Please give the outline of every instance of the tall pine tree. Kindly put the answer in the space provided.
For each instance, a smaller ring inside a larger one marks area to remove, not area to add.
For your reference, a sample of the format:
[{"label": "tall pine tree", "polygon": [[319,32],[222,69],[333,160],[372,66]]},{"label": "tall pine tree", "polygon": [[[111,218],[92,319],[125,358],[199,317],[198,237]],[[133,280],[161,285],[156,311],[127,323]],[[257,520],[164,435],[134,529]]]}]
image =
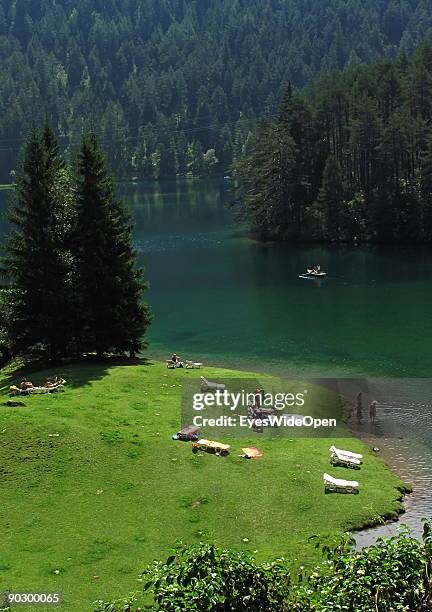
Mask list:
[{"label": "tall pine tree", "polygon": [[136,268],[137,257],[132,245],[132,226],[123,205],[115,196],[113,181],[107,170],[106,159],[94,135],[90,134],[83,137],[77,163],[76,211],[76,225],[73,246],[76,262],[76,304],[78,315],[76,321],[80,352],[96,353],[100,356],[107,353],[120,354],[127,352],[132,356],[143,347],[143,337],[151,318],[148,306],[142,303],[143,293],[147,286],[143,279],[143,270]]},{"label": "tall pine tree", "polygon": [[340,166],[336,158],[331,154],[327,159],[323,174],[321,187],[318,196],[318,203],[323,213],[324,225],[324,234],[327,240],[339,242],[343,236],[344,214],[343,205],[342,175]]},{"label": "tall pine tree", "polygon": [[423,222],[426,242],[432,241],[432,133],[429,133],[426,139],[426,146],[421,156],[421,170],[420,181],[421,193],[423,200],[424,211],[423,212]]},{"label": "tall pine tree", "polygon": [[10,289],[7,293],[8,333],[12,354],[41,354],[52,359],[62,358],[71,348],[71,287],[70,264],[65,249],[68,239],[68,214],[64,207],[67,201],[68,183],[65,179],[66,170],[54,135],[47,126],[43,131],[33,129],[29,135],[24,148],[22,160],[17,175],[16,185],[9,216],[12,227],[5,246],[6,255],[3,261],[4,269],[10,283]]}]

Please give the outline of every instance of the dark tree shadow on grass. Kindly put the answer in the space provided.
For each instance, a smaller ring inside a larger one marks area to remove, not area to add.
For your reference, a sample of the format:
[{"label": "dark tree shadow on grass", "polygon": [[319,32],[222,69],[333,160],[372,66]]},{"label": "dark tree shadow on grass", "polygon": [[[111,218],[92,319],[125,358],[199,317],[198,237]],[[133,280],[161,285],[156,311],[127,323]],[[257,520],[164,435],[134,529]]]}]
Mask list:
[{"label": "dark tree shadow on grass", "polygon": [[46,380],[52,379],[56,376],[62,377],[66,380],[67,388],[79,388],[103,379],[109,370],[115,367],[148,367],[154,364],[150,359],[143,357],[130,358],[108,357],[104,359],[89,356],[79,359],[75,359],[54,364],[43,361],[36,361],[15,367],[11,364],[5,367],[0,378],[0,395],[7,396],[10,385],[17,385],[24,379],[30,380],[37,386],[43,385]]}]

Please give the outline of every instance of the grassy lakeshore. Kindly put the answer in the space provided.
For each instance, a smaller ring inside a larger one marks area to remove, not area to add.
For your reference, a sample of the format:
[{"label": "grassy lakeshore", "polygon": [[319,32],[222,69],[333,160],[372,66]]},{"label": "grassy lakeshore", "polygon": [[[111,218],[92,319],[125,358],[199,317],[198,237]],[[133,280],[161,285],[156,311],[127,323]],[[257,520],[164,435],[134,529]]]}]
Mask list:
[{"label": "grassy lakeshore", "polygon": [[[314,534],[328,537],[375,522],[377,518],[394,516],[401,508],[401,481],[357,438],[337,439],[337,445],[366,454],[361,472],[330,467],[327,438],[289,440],[283,437],[264,437],[251,433],[250,439],[231,440],[232,452],[226,459],[205,454],[192,455],[189,443],[173,442],[170,435],[179,429],[181,387],[184,380],[203,374],[213,380],[223,377],[244,378],[246,373],[206,367],[201,371],[167,370],[161,362],[132,365],[86,363],[68,365],[60,372],[47,370],[28,375],[35,384],[58,372],[68,380],[66,393],[22,398],[26,407],[0,406],[0,590],[57,591],[64,593],[66,610],[92,610],[92,602],[99,598],[114,598],[140,587],[137,577],[144,564],[156,558],[165,558],[175,541],[196,542],[205,538],[227,547],[253,551],[258,558],[270,559],[281,555],[307,563],[316,562],[318,553],[307,538]],[[360,495],[323,495],[322,473],[327,471],[338,477],[360,480]],[[265,457],[254,462],[238,458],[241,446],[258,445]],[[16,382],[18,376],[4,373],[0,387]],[[263,386],[271,382],[270,376],[259,376]]]}]

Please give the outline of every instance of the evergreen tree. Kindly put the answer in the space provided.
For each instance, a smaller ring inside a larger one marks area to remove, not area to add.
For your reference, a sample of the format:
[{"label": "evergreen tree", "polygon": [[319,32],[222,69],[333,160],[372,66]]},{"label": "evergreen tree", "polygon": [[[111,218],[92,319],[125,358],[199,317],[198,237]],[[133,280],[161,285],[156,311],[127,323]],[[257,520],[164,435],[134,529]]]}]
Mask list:
[{"label": "evergreen tree", "polygon": [[244,188],[244,207],[243,212],[251,219],[253,228],[257,230],[265,236],[297,240],[301,239],[301,229],[297,224],[297,202],[295,201],[296,179],[295,169],[297,153],[295,142],[288,133],[282,129],[280,125],[273,126],[262,122],[254,139],[249,142],[250,155],[240,159],[234,166],[235,173]]},{"label": "evergreen tree", "polygon": [[160,154],[159,163],[159,170],[158,177],[162,178],[166,177],[171,178],[175,177],[177,172],[177,163],[175,151],[175,143],[171,142],[167,144],[162,143],[158,145],[158,149]]},{"label": "evergreen tree", "polygon": [[429,133],[426,142],[426,147],[421,156],[421,170],[420,181],[421,193],[424,206],[423,218],[425,238],[426,241],[432,241],[432,133]]},{"label": "evergreen tree", "polygon": [[327,240],[339,242],[343,237],[343,227],[344,223],[342,177],[341,168],[336,158],[332,154],[327,159],[323,175],[322,182],[318,197],[318,204],[323,213],[324,225],[324,235]]},{"label": "evergreen tree", "polygon": [[274,147],[266,173],[267,188],[266,193],[266,198],[269,203],[269,218],[270,226],[277,228],[277,232],[285,239],[291,238],[297,240],[301,238],[301,229],[298,224],[299,216],[296,209],[302,204],[296,200],[296,188],[297,184],[296,167],[297,150],[296,145],[288,130],[281,129],[280,124],[275,127]]},{"label": "evergreen tree", "polygon": [[226,125],[221,132],[218,143],[218,146],[216,152],[217,157],[218,157],[221,169],[224,171],[228,168],[232,160],[233,147],[231,129]]},{"label": "evergreen tree", "polygon": [[33,129],[28,136],[24,149],[22,162],[18,170],[15,191],[9,216],[12,227],[5,246],[6,254],[4,261],[5,271],[10,281],[11,287],[7,294],[9,319],[7,324],[12,354],[43,354],[54,360],[63,356],[71,349],[71,320],[72,316],[70,260],[67,248],[70,226],[70,210],[67,205],[70,188],[64,163],[59,153],[58,145],[52,131],[47,127],[42,131]]},{"label": "evergreen tree", "polygon": [[151,320],[148,306],[142,303],[143,293],[147,286],[143,279],[143,270],[136,268],[137,257],[132,245],[132,228],[122,203],[115,198],[113,182],[107,170],[105,158],[94,135],[90,134],[83,137],[77,165],[76,210],[76,225],[73,244],[76,259],[77,289],[76,306],[77,310],[76,331],[80,352],[95,352],[100,356],[106,353],[121,354],[127,352],[132,356],[141,349],[144,343],[143,336]]},{"label": "evergreen tree", "polygon": [[204,160],[204,156],[202,148],[200,141],[194,141],[189,148],[188,155],[189,160],[188,165],[188,169],[189,173],[196,177],[200,177],[205,176],[206,172],[206,168]]},{"label": "evergreen tree", "polygon": [[185,175],[187,171],[187,163],[188,145],[185,134],[181,132],[177,140],[176,146],[178,171],[181,175]]}]

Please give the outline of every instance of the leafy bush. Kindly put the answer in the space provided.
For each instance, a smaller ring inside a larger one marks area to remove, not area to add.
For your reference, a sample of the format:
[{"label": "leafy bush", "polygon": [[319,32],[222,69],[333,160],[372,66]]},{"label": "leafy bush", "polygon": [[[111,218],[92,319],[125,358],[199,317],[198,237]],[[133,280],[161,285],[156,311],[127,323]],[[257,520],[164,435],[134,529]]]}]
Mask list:
[{"label": "leafy bush", "polygon": [[101,600],[94,603],[94,612],[140,612],[143,610],[147,610],[150,608],[148,606],[140,604],[140,598],[138,594],[132,594],[130,595],[116,600],[111,602],[105,602]]},{"label": "leafy bush", "polygon": [[280,559],[272,563],[259,563],[250,555],[218,548],[214,545],[204,544],[189,547],[179,546],[165,562],[155,562],[144,571],[144,598],[152,596],[153,603],[137,605],[138,599],[134,597],[109,603],[98,602],[97,612],[137,612],[141,610],[223,612],[430,612],[432,608],[432,523],[426,520],[422,542],[410,536],[409,530],[405,528],[396,536],[389,539],[382,538],[373,546],[357,551],[353,547],[354,541],[350,536],[344,537],[335,547],[323,546],[327,559],[307,577],[300,576],[295,584],[291,582],[286,560]]},{"label": "leafy bush", "polygon": [[432,547],[431,523],[425,522],[423,543],[411,537],[407,527],[397,536],[388,539],[380,538],[375,545],[359,551],[352,550],[344,543],[333,550],[326,549],[328,559],[307,578],[304,585],[297,587],[291,595],[289,608],[290,612],[332,612],[354,610],[358,612],[392,612],[396,611],[423,612],[432,610],[431,558]]},{"label": "leafy bush", "polygon": [[213,545],[202,544],[190,547],[179,546],[165,562],[156,562],[145,570],[143,576],[146,582],[143,590],[152,592],[154,600],[154,610],[174,611],[185,610],[224,612],[259,612],[264,610],[268,612],[282,610],[284,600],[287,595],[290,581],[285,562],[281,559],[270,563],[259,563],[249,554],[218,548]]}]

